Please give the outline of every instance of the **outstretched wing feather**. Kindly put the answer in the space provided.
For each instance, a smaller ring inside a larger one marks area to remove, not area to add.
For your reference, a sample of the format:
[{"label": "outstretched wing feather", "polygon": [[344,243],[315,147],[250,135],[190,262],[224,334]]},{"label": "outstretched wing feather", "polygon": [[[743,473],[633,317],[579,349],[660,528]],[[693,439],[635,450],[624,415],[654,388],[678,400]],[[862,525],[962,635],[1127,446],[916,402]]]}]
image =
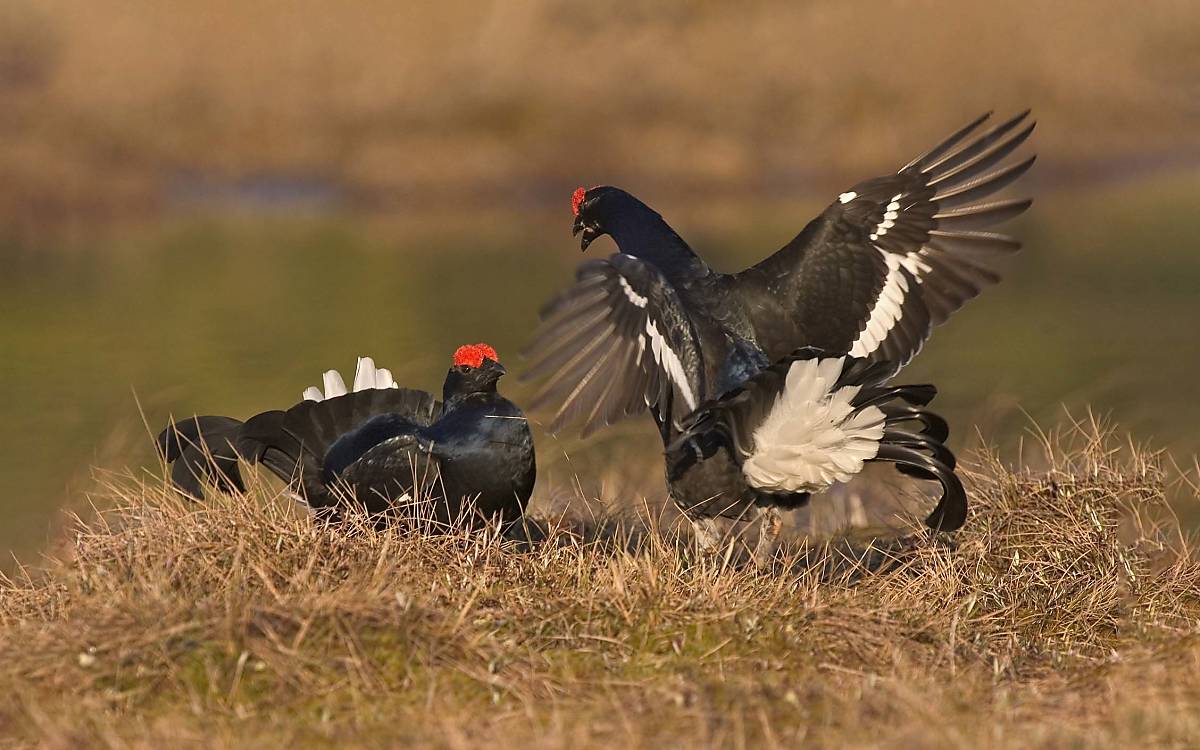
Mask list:
[{"label": "outstretched wing feather", "polygon": [[862,182],[847,191],[782,250],[739,274],[735,289],[747,301],[769,299],[752,305],[755,334],[773,360],[785,355],[798,345],[810,345],[895,362],[897,368],[910,361],[935,327],[1000,277],[1004,258],[1021,247],[1013,237],[987,230],[1026,211],[1032,202],[1025,199],[989,199],[1027,172],[1035,157],[1007,164],[1003,162],[1028,139],[1034,127],[1025,111],[985,131],[977,132],[989,115],[979,117],[894,174]]},{"label": "outstretched wing feather", "polygon": [[578,267],[576,284],[553,299],[542,311],[542,323],[527,351],[532,363],[521,378],[544,381],[533,401],[533,408],[552,406],[555,410],[550,429],[555,432],[571,422],[581,421],[583,435],[652,406],[664,410],[666,401],[673,403],[671,418],[677,422],[696,402],[697,394],[703,392],[703,372],[697,338],[674,289],[654,266],[628,255],[616,254],[605,260],[593,260]]}]

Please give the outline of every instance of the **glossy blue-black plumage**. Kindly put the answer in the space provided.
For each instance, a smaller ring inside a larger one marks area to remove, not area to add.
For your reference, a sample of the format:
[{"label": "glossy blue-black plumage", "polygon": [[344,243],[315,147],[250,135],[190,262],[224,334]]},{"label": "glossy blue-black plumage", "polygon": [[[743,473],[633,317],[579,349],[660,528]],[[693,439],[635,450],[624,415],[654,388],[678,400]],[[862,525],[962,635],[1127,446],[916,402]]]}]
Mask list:
[{"label": "glossy blue-black plumage", "polygon": [[[617,325],[631,318],[658,322],[658,336],[682,364],[677,376],[693,386],[698,399],[713,398],[731,384],[728,376],[744,353],[731,350],[737,342],[748,342],[772,363],[805,345],[890,362],[896,371],[913,357],[936,326],[999,277],[998,267],[1020,244],[1005,235],[983,230],[1020,214],[1031,204],[1028,200],[988,200],[989,196],[1019,178],[1033,164],[1033,157],[1010,163],[1003,162],[1034,130],[1027,111],[985,130],[979,130],[988,116],[977,118],[893,174],[861,182],[842,194],[778,251],[739,273],[725,274],[713,270],[654,209],[621,188],[600,185],[578,194],[574,227],[584,249],[599,236],[610,235],[620,251],[604,263],[607,296],[600,296],[595,274],[585,275],[543,311],[543,324],[531,348],[534,376],[545,381],[536,403],[563,404],[553,426],[581,417],[586,432],[650,406],[661,428],[679,420],[678,403],[666,410],[663,402],[677,398],[644,390],[654,371],[668,372],[663,358],[646,355],[652,337],[644,330]],[[602,390],[587,383],[596,371],[619,384]],[[574,403],[595,397],[602,402],[587,410]]]},{"label": "glossy blue-black plumage", "polygon": [[285,411],[264,412],[242,423],[227,417],[199,417],[170,427],[158,438],[165,458],[173,463],[172,476],[178,487],[196,497],[203,497],[201,482],[213,482],[224,492],[243,488],[236,458],[262,464],[285,481],[320,516],[337,517],[346,503],[355,503],[374,516],[380,525],[399,518],[431,520],[445,524],[461,519],[469,523],[497,520],[505,525],[520,519],[532,490],[536,474],[533,440],[522,411],[498,393],[496,386],[505,369],[495,360],[484,359],[480,366],[456,365],[449,370],[443,388],[443,401],[438,403],[427,393],[406,389],[368,389],[318,401],[304,401]]},{"label": "glossy blue-black plumage", "polygon": [[[894,373],[911,359],[938,324],[999,277],[997,264],[1020,245],[1007,236],[983,230],[1022,213],[1031,203],[1026,200],[986,200],[1026,172],[1034,159],[1002,163],[1033,131],[1026,112],[981,132],[985,114],[892,174],[859,183],[842,194],[778,251],[741,272],[726,274],[713,270],[656,211],[620,187],[600,186],[576,193],[574,230],[584,250],[598,237],[609,234],[620,252],[581,267],[576,284],[543,308],[543,322],[530,349],[533,361],[528,375],[544,381],[535,403],[557,406],[553,429],[580,419],[585,433],[648,408],[666,445],[672,445],[692,409],[736,390],[803,347],[864,358]],[[726,490],[738,493],[737,462],[716,455],[688,464],[691,489],[679,487],[683,472],[673,472],[673,496],[687,511],[698,515],[725,514],[702,501]],[[928,478],[915,459],[896,461],[907,472]],[[768,504],[791,506],[792,500],[768,499]],[[906,445],[889,452],[901,459]]]}]

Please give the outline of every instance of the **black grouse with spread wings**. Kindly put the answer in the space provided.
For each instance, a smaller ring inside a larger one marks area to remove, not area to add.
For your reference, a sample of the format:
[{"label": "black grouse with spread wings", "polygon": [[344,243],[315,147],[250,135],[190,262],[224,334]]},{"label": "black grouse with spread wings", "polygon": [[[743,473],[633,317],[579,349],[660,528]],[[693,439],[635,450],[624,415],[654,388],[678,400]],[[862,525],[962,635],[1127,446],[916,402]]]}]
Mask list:
[{"label": "black grouse with spread wings", "polygon": [[985,114],[891,175],[865,181],[846,191],[779,251],[752,267],[731,275],[714,272],[653,209],[621,189],[605,186],[575,191],[575,228],[584,250],[597,237],[608,233],[620,248],[618,254],[580,266],[576,284],[545,306],[542,324],[530,348],[532,365],[526,376],[544,380],[534,406],[552,404],[557,409],[552,429],[580,420],[585,434],[649,407],[668,442],[689,412],[799,348],[808,347],[902,367],[918,352],[933,328],[987,286],[998,281],[1001,260],[1019,248],[1019,242],[990,228],[1027,210],[1030,200],[995,200],[990,197],[1026,173],[1035,157],[1007,160],[1034,130],[1027,112],[981,132]]}]

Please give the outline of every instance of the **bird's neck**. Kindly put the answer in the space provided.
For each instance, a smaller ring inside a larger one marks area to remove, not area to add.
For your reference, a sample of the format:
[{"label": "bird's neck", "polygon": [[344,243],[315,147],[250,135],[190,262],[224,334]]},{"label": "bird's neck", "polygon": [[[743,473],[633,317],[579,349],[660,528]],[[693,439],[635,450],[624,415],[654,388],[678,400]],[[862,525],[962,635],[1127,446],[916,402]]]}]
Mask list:
[{"label": "bird's neck", "polygon": [[607,230],[621,252],[651,263],[669,276],[685,277],[703,273],[706,269],[705,265],[686,243],[657,212],[644,205],[640,205],[608,223]]},{"label": "bird's neck", "polygon": [[495,400],[498,396],[496,389],[484,390],[475,390],[465,391],[447,388],[443,392],[443,411],[450,411],[472,405],[485,405]]}]

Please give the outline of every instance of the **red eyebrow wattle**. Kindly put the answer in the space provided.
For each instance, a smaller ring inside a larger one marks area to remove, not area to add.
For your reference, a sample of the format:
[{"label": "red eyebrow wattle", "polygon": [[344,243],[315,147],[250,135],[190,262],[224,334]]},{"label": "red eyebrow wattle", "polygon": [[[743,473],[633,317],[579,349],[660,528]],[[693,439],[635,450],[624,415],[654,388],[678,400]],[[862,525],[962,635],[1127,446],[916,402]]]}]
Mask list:
[{"label": "red eyebrow wattle", "polygon": [[481,343],[472,345],[463,345],[456,350],[453,360],[454,366],[480,367],[485,357],[499,363],[499,358],[495,349],[487,344]]}]

